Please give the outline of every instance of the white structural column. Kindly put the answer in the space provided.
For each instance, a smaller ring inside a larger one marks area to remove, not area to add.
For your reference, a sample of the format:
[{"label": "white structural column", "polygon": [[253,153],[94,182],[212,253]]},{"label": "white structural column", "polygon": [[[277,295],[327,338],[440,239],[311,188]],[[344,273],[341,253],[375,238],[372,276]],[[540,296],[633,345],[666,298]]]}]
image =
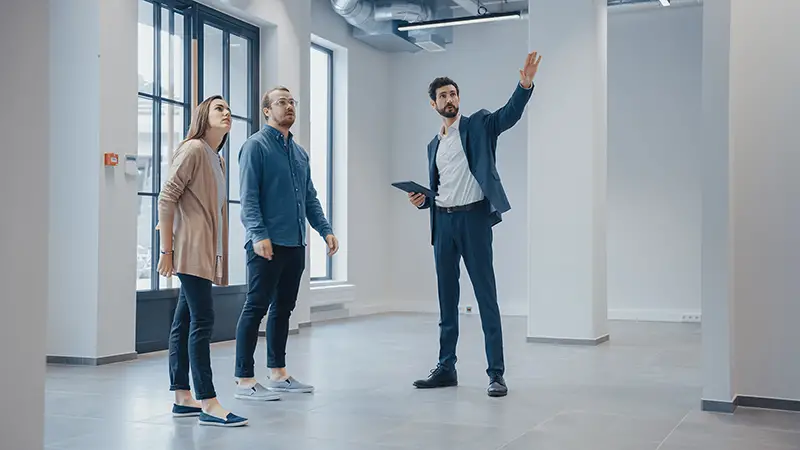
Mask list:
[{"label": "white structural column", "polygon": [[534,342],[564,342],[582,344],[596,344],[608,340],[606,288],[606,183],[607,124],[606,77],[607,9],[606,0],[531,0],[529,12],[530,49],[542,53],[542,61],[536,81],[537,88],[528,111],[529,129],[528,153],[529,245],[529,301],[528,340]]},{"label": "white structural column", "polygon": [[0,225],[0,253],[3,259],[0,281],[3,311],[0,315],[0,358],[3,362],[0,371],[0,385],[4,386],[3,398],[7,405],[14,405],[0,411],[0,447],[4,449],[27,450],[41,450],[43,446],[45,367],[45,324],[48,284],[47,270],[48,248],[48,169],[50,156],[47,109],[49,104],[48,76],[49,70],[49,25],[48,2],[40,0],[2,0],[0,7],[0,95],[6,107],[0,108],[0,135],[4,136],[0,149],[0,188],[4,194]]},{"label": "white structural column", "polygon": [[704,5],[703,74],[704,128],[705,134],[703,168],[703,239],[702,288],[704,376],[703,407],[709,410],[731,410],[737,405],[798,409],[800,405],[800,359],[798,355],[800,304],[800,232],[800,178],[797,171],[800,166],[800,128],[796,125],[800,112],[800,91],[796,85],[800,75],[800,61],[795,56],[800,45],[800,2],[793,0],[772,0],[768,2],[753,2],[746,0],[705,0]]},{"label": "white structural column", "polygon": [[40,131],[51,134],[50,197],[50,232],[42,237],[49,245],[49,275],[50,285],[47,324],[47,353],[50,361],[95,364],[134,357],[136,307],[135,260],[137,232],[136,175],[125,175],[123,163],[116,167],[103,167],[104,152],[116,153],[124,163],[124,155],[137,153],[137,2],[128,0],[50,1],[50,126]]},{"label": "white structural column", "polygon": [[701,160],[702,186],[702,286],[704,386],[703,397],[707,404],[720,402],[717,409],[729,410],[734,393],[732,383],[732,328],[733,306],[731,285],[732,265],[730,213],[729,149],[730,139],[729,106],[730,82],[730,23],[731,1],[708,0],[704,3],[703,24],[703,76],[702,83],[704,131]]}]

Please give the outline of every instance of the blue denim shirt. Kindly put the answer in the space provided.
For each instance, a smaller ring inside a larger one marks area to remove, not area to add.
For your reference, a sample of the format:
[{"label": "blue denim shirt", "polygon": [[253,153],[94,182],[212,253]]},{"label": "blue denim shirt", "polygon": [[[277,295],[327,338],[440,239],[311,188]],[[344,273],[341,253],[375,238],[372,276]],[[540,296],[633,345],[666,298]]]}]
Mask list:
[{"label": "blue denim shirt", "polygon": [[308,154],[295,142],[290,132],[287,140],[276,128],[266,125],[261,130],[248,138],[239,153],[240,177],[241,219],[246,231],[246,243],[270,239],[273,245],[288,246],[306,246],[306,219],[323,238],[332,233],[331,226],[326,219],[311,178]]}]

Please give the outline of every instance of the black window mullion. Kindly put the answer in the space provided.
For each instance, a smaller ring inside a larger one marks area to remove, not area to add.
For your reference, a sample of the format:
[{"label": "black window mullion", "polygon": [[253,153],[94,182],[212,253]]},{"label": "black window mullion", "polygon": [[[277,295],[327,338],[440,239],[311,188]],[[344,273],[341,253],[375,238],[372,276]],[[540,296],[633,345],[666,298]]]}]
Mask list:
[{"label": "black window mullion", "polygon": [[[230,33],[223,29],[222,52],[222,97],[228,102],[230,102],[230,74],[231,70],[230,63]],[[230,139],[227,139],[223,155],[225,162],[226,171],[225,172],[227,197],[230,197],[230,171],[226,169],[230,166],[230,154],[231,150]],[[232,120],[230,124],[234,124]]]},{"label": "black window mullion", "polygon": [[184,68],[183,72],[184,76],[184,124],[183,129],[188,130],[191,118],[192,90],[192,43],[194,35],[194,27],[191,18],[195,16],[193,7],[183,9],[184,31],[183,41],[184,43]]},{"label": "black window mullion", "polygon": [[[155,75],[154,80],[153,127],[153,178],[153,192],[159,193],[161,185],[161,115],[162,99],[161,72],[161,34],[162,28],[161,17],[162,5],[155,3],[154,8],[155,13],[154,22],[155,39],[154,64]],[[160,233],[154,228],[158,221],[157,201],[155,199],[152,203],[152,221],[151,228],[152,232],[151,265],[151,288],[158,291],[160,282],[157,268],[160,256]]]},{"label": "black window mullion", "polygon": [[198,60],[197,65],[198,69],[197,78],[197,85],[196,87],[198,95],[197,101],[198,105],[204,97],[204,48],[205,44],[204,33],[204,23],[198,11],[195,17],[194,23],[195,23],[194,31],[197,42],[197,58]]}]

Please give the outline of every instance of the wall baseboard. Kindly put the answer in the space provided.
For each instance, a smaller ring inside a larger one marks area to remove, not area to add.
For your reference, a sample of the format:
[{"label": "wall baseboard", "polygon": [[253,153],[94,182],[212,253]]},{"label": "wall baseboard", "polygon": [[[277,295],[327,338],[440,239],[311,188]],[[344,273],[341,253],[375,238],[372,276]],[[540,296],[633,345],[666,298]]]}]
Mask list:
[{"label": "wall baseboard", "polygon": [[328,305],[348,304],[354,302],[356,298],[356,289],[355,285],[351,284],[323,283],[312,283],[310,290],[310,304],[312,308],[319,307],[324,307]]},{"label": "wall baseboard", "polygon": [[[383,312],[421,313],[439,314],[439,304],[434,294],[430,301],[422,301],[418,300],[408,301],[398,301],[385,305],[380,305]],[[524,307],[516,307],[512,305],[507,307],[500,304],[500,311],[502,317],[527,317],[529,311]],[[461,315],[478,315],[479,311],[478,306],[474,303],[469,303],[462,300],[459,305],[459,310]],[[471,312],[465,312],[466,306],[471,306]]]},{"label": "wall baseboard", "polygon": [[800,400],[771,398],[765,397],[737,395],[733,401],[723,401],[707,400],[703,399],[701,406],[702,410],[707,412],[728,413],[734,413],[738,407],[775,410],[779,411],[800,412]]},{"label": "wall baseboard", "polygon": [[549,337],[539,337],[529,336],[526,338],[526,342],[531,343],[552,344],[561,345],[588,346],[595,346],[610,341],[610,334],[606,334],[594,339],[561,338]]},{"label": "wall baseboard", "polygon": [[[302,328],[305,326],[299,326],[299,328],[291,329],[288,331],[288,335],[296,335],[300,334],[300,328]],[[261,337],[266,337],[266,331],[264,330],[259,330],[258,332],[258,336]]]},{"label": "wall baseboard", "polygon": [[736,406],[741,407],[778,410],[783,411],[800,412],[800,400],[784,399],[762,397],[750,396],[737,396],[736,401]]},{"label": "wall baseboard", "polygon": [[707,412],[733,414],[737,406],[735,401],[725,401],[709,400],[703,399],[701,402],[701,410]]},{"label": "wall baseboard", "polygon": [[691,311],[672,309],[659,310],[653,309],[608,309],[608,320],[633,321],[656,322],[664,322],[689,323],[701,321],[701,313],[698,311]]},{"label": "wall baseboard", "polygon": [[48,355],[46,358],[46,364],[59,365],[93,366],[99,366],[116,363],[136,360],[139,355],[135,352],[123,354],[107,356],[98,358],[62,356],[56,356]]}]

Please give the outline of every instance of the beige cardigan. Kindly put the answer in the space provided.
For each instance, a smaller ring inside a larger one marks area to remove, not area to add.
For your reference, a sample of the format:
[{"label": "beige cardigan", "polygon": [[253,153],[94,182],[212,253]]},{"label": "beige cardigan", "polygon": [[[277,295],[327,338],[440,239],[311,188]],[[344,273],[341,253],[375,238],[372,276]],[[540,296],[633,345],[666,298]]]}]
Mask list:
[{"label": "beige cardigan", "polygon": [[[215,284],[224,286],[228,284],[228,211],[227,204],[223,205],[222,243],[223,248],[220,266],[217,266],[216,250],[219,210],[217,195],[217,181],[208,160],[204,142],[197,138],[184,143],[175,152],[168,177],[164,183],[158,201],[158,210],[160,221],[173,217],[173,264],[176,273],[191,275],[210,280]],[[220,157],[225,173],[224,162]]]}]

